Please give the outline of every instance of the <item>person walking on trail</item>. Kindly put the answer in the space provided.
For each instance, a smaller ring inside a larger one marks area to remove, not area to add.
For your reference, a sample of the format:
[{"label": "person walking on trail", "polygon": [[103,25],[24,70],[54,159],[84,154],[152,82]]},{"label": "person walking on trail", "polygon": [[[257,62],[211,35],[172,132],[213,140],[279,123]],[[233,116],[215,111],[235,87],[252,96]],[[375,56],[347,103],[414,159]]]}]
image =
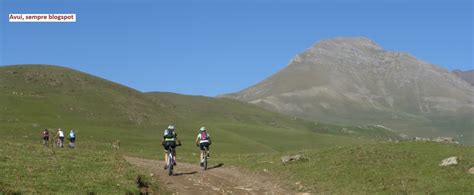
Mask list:
[{"label": "person walking on trail", "polygon": [[168,168],[167,167],[166,164],[168,161],[168,151],[171,147],[172,148],[174,153],[173,156],[174,156],[173,163],[176,167],[176,146],[180,146],[181,145],[181,141],[178,139],[177,134],[175,130],[175,126],[173,125],[169,125],[167,129],[164,130],[162,141],[162,144],[164,148],[165,154],[165,164],[164,169]]},{"label": "person walking on trail", "polygon": [[69,146],[70,148],[74,148],[75,146],[75,142],[76,136],[74,130],[71,129],[69,135],[69,142],[70,140]]},{"label": "person walking on trail", "polygon": [[207,154],[208,156],[206,157],[209,157],[209,147],[211,144],[211,138],[208,132],[207,131],[206,127],[201,127],[198,134],[196,138],[196,147],[197,145],[200,149],[201,153],[200,158],[201,166],[203,166],[204,159],[204,155],[206,148],[208,152]]},{"label": "person walking on trail", "polygon": [[63,148],[64,142],[64,132],[60,129],[62,128],[58,128],[58,132],[57,132],[56,136],[58,139],[58,146],[62,148]]},{"label": "person walking on trail", "polygon": [[48,146],[49,140],[49,133],[48,129],[44,129],[42,133],[42,139],[43,145]]}]

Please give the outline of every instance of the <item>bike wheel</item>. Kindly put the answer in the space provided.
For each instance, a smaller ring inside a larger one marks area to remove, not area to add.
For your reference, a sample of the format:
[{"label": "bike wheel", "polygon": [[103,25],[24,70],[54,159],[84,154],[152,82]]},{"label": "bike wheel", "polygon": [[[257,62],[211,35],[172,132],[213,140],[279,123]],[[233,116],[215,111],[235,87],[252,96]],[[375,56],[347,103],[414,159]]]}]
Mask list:
[{"label": "bike wheel", "polygon": [[171,155],[169,155],[168,160],[168,174],[170,177],[173,173],[173,156]]},{"label": "bike wheel", "polygon": [[208,151],[206,147],[204,155],[203,159],[204,157],[203,166],[203,170],[207,170],[207,166],[208,164],[207,160],[209,159],[207,157]]},{"label": "bike wheel", "polygon": [[173,166],[171,163],[168,168],[168,174],[170,177],[173,173]]}]

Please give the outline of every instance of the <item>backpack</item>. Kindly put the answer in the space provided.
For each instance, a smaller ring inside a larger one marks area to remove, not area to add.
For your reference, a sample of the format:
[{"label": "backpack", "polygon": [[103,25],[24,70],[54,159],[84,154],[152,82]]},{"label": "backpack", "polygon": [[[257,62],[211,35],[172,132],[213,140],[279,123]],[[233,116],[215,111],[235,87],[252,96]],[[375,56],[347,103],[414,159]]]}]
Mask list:
[{"label": "backpack", "polygon": [[174,132],[175,131],[166,129],[164,133],[164,137],[167,138],[174,138]]},{"label": "backpack", "polygon": [[60,130],[59,132],[58,130],[59,137],[64,137],[64,132]]},{"label": "backpack", "polygon": [[204,131],[200,133],[201,137],[201,140],[208,140],[209,138],[207,132]]}]

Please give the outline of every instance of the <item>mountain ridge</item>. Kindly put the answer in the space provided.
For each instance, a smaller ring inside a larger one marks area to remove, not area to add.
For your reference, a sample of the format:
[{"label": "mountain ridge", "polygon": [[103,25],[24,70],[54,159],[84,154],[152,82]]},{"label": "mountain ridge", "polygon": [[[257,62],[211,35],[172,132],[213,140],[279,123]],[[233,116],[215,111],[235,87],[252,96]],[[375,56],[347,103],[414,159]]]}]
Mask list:
[{"label": "mountain ridge", "polygon": [[474,85],[474,70],[469,70],[465,71],[459,70],[455,70],[451,72],[460,78],[471,84],[473,87]]},{"label": "mountain ridge", "polygon": [[[340,122],[344,124],[359,124],[375,122],[410,133],[411,129],[418,129],[422,132],[428,132],[437,131],[437,135],[445,134],[458,135],[469,133],[471,122],[467,121],[474,108],[474,88],[469,84],[442,67],[419,60],[412,55],[405,52],[386,51],[368,38],[339,38],[320,41],[293,58],[285,68],[256,84],[238,92],[219,96],[237,99],[256,104],[271,110],[310,120],[329,122]],[[450,123],[455,123],[459,126],[464,126],[454,133],[447,129]],[[445,123],[443,128],[439,128],[442,124],[431,125],[435,123]],[[410,121],[411,125],[402,125],[405,121]],[[450,120],[441,120],[448,117]],[[463,121],[456,121],[462,118]]]}]

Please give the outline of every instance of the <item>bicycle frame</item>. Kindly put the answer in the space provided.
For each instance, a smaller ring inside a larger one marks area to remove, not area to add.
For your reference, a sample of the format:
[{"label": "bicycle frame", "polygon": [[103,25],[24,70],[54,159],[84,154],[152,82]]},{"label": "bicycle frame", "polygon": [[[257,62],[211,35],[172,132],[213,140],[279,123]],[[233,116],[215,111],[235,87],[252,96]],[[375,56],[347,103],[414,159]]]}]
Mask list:
[{"label": "bicycle frame", "polygon": [[207,170],[208,160],[208,148],[206,147],[205,146],[203,151],[200,151],[204,154],[202,154],[203,158],[202,157],[201,161],[203,164],[202,168],[204,169],[202,170]]},{"label": "bicycle frame", "polygon": [[168,159],[167,164],[168,174],[171,175],[173,174],[173,170],[174,158],[174,149],[172,149],[171,146],[168,150]]},{"label": "bicycle frame", "polygon": [[62,148],[63,148],[64,144],[64,141],[59,138],[61,137],[57,137],[57,141],[56,139],[57,142],[56,143],[57,147]]}]

